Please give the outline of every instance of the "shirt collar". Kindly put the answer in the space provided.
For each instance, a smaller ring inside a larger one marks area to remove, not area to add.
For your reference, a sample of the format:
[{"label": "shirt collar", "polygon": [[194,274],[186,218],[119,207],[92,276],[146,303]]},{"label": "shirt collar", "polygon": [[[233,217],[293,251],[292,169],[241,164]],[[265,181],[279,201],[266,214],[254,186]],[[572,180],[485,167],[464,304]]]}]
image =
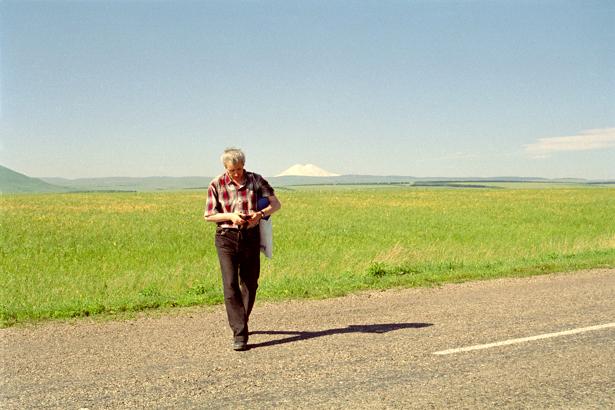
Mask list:
[{"label": "shirt collar", "polygon": [[224,174],[224,178],[225,184],[229,185],[232,184],[239,188],[246,186],[249,182],[249,172],[244,170],[244,184],[240,185],[234,182],[230,177],[226,171]]}]

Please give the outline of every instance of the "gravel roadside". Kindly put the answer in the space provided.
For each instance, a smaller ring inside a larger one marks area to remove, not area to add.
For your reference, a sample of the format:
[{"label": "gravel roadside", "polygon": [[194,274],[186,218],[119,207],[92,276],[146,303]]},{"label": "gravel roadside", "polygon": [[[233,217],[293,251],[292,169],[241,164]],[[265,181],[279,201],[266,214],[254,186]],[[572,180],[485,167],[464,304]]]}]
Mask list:
[{"label": "gravel roadside", "polygon": [[518,279],[505,279],[425,288],[362,293],[337,299],[256,304],[251,323],[250,351],[237,353],[230,349],[230,335],[223,306],[183,309],[161,314],[145,314],[133,319],[104,321],[88,319],[16,327],[0,330],[1,355],[0,408],[273,408],[359,408],[524,407],[557,408],[602,408],[615,406],[615,329],[449,356],[433,355],[435,351],[606,323],[615,322],[615,269],[602,269]]}]

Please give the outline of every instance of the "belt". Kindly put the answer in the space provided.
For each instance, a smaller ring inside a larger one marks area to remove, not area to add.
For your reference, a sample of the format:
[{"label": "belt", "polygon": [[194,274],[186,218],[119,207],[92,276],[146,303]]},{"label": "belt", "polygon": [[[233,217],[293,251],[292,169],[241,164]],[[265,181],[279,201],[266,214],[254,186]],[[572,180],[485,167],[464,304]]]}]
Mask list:
[{"label": "belt", "polygon": [[238,232],[241,231],[250,231],[257,227],[258,225],[255,226],[251,228],[248,228],[246,224],[246,227],[235,227],[219,226],[217,227],[217,231],[223,231],[221,230],[228,231]]},{"label": "belt", "polygon": [[218,225],[217,229],[222,230],[222,229],[227,230],[239,230],[239,227],[232,226],[228,226]]}]

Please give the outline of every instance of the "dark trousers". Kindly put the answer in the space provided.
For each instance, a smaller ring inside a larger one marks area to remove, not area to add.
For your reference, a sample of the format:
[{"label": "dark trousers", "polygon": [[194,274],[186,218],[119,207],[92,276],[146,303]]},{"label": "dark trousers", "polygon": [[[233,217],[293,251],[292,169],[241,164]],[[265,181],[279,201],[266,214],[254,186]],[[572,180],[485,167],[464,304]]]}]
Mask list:
[{"label": "dark trousers", "polygon": [[260,236],[258,227],[250,229],[237,230],[235,229],[217,228],[216,232],[215,243],[217,250],[221,269],[225,304],[229,323],[235,341],[248,341],[248,322],[255,300],[260,270]]}]

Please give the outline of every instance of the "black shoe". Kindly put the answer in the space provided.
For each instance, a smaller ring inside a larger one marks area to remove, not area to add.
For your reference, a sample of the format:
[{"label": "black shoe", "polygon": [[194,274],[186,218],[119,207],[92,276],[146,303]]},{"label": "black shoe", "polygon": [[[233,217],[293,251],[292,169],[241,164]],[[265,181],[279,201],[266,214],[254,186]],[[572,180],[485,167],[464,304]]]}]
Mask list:
[{"label": "black shoe", "polygon": [[246,341],[234,341],[233,344],[233,350],[238,351],[245,351],[249,349],[248,345]]}]

